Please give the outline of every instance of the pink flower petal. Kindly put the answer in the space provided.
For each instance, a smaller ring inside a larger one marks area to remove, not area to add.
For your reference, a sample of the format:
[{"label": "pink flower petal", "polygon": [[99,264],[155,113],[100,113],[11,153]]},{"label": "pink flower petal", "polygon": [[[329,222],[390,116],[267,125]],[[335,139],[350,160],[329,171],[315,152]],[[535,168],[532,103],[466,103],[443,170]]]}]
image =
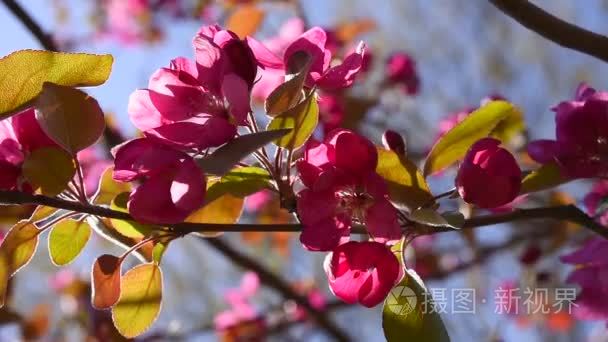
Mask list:
[{"label": "pink flower petal", "polygon": [[284,66],[283,61],[271,51],[262,43],[251,37],[246,37],[246,41],[249,46],[254,53],[255,57],[261,66],[273,69],[283,70]]},{"label": "pink flower petal", "polygon": [[162,142],[180,148],[192,148],[203,149],[220,146],[232,139],[236,134],[236,126],[232,125],[225,118],[211,116],[205,117],[197,117],[187,121],[183,121],[165,125],[149,130],[145,132],[146,136],[154,139],[158,139]]},{"label": "pink flower petal", "polygon": [[251,112],[249,90],[247,83],[245,81],[235,74],[229,74],[224,76],[222,84],[222,92],[226,98],[226,99],[229,104],[229,112],[235,120],[238,125],[241,125],[245,123],[249,112]]},{"label": "pink flower petal", "polygon": [[357,48],[357,52],[351,54],[346,57],[342,63],[326,71],[323,75],[316,83],[318,87],[327,90],[334,90],[348,87],[352,85],[358,72],[361,70],[365,46],[362,42],[361,48]]},{"label": "pink flower petal", "polygon": [[35,112],[33,108],[29,108],[11,117],[11,122],[15,136],[24,151],[29,152],[44,147],[56,147],[58,146],[42,129],[35,116]]},{"label": "pink flower petal", "polygon": [[349,219],[343,216],[337,217],[327,218],[312,224],[305,224],[300,237],[300,241],[305,248],[311,251],[330,251],[339,245],[348,241],[350,236],[351,223]]},{"label": "pink flower petal", "polygon": [[174,206],[181,210],[189,213],[202,206],[206,190],[206,182],[204,174],[191,158],[186,158],[178,165],[170,187],[171,199]]},{"label": "pink flower petal", "polygon": [[131,121],[136,127],[142,131],[146,131],[158,127],[167,122],[162,116],[156,107],[155,107],[150,98],[150,91],[146,90],[138,89],[131,94],[129,98],[128,109],[128,113]]},{"label": "pink flower petal", "polygon": [[384,243],[389,242],[397,242],[402,236],[401,228],[398,222],[397,211],[387,199],[376,199],[375,203],[366,211],[366,227],[370,234],[374,239],[376,241]]},{"label": "pink flower petal", "polygon": [[330,133],[326,139],[335,147],[335,162],[336,166],[350,173],[355,176],[364,176],[371,172],[375,172],[378,159],[377,151],[375,147],[369,140],[350,131],[339,129]]}]

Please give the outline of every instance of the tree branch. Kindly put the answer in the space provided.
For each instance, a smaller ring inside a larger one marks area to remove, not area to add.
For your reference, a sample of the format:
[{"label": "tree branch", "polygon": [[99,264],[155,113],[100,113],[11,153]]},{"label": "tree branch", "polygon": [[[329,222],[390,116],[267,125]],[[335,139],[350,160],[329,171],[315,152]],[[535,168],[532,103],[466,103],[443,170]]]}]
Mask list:
[{"label": "tree branch", "polygon": [[220,252],[236,264],[246,269],[255,271],[263,283],[271,287],[279,292],[286,298],[292,299],[299,305],[305,309],[309,315],[337,341],[349,341],[350,339],[343,331],[330,320],[324,312],[318,310],[311,305],[307,298],[299,294],[279,277],[265,268],[265,267],[228,244],[220,238],[213,238],[211,239],[201,238],[201,241],[205,242],[211,247]]},{"label": "tree branch", "polygon": [[554,42],[563,47],[581,52],[599,59],[608,62],[608,37],[593,32],[567,22],[545,11],[526,0],[490,0],[488,1],[508,16],[530,30],[535,32],[545,38]]},{"label": "tree branch", "polygon": [[24,9],[17,1],[13,0],[1,0],[4,4],[14,16],[18,18],[22,23],[32,34],[46,50],[55,51],[60,51],[50,35],[44,32],[40,26]]},{"label": "tree branch", "polygon": [[[574,205],[564,205],[562,206],[546,207],[526,209],[517,209],[509,213],[484,215],[467,219],[464,224],[463,229],[469,229],[516,221],[538,219],[547,219],[562,220],[579,224],[608,239],[608,229],[596,222]],[[0,204],[30,204],[41,205],[83,213],[101,217],[111,218],[123,220],[136,221],[131,215],[104,207],[84,204],[40,195],[34,195],[17,191],[0,190]],[[301,224],[225,224],[203,223],[184,223],[169,225],[174,231],[183,234],[198,232],[299,232],[303,229]],[[451,228],[429,227],[423,233],[424,235],[455,231]],[[366,233],[364,227],[355,227],[352,233]]]}]

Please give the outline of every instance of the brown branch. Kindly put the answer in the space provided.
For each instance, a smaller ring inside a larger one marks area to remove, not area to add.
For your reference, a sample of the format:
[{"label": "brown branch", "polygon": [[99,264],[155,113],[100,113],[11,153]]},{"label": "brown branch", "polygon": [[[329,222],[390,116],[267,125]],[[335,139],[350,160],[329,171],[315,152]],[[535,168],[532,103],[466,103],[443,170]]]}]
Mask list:
[{"label": "brown branch", "polygon": [[535,32],[545,38],[554,42],[563,47],[578,51],[597,58],[608,63],[608,37],[593,32],[567,22],[545,11],[526,0],[490,0],[488,1],[508,16],[530,30]]},{"label": "brown branch", "polygon": [[[467,229],[524,220],[543,219],[563,220],[579,224],[608,239],[608,229],[596,222],[574,205],[564,205],[560,206],[525,209],[518,209],[508,213],[484,215],[466,219],[463,229]],[[131,215],[104,207],[84,204],[40,195],[34,195],[16,191],[0,190],[0,204],[30,204],[41,205],[84,213],[96,216],[123,220],[136,221]],[[203,223],[184,223],[169,225],[173,230],[182,234],[197,232],[299,232],[303,229],[301,224],[225,224]],[[431,234],[455,231],[451,228],[439,228],[429,227],[423,234]],[[357,227],[352,233],[365,233],[364,227]]]},{"label": "brown branch", "polygon": [[307,311],[307,313],[337,341],[349,341],[350,339],[343,331],[330,320],[324,312],[320,311],[312,306],[306,297],[299,294],[279,277],[265,268],[265,267],[231,246],[220,238],[210,239],[201,238],[201,240],[230,259],[232,261],[243,268],[255,271],[263,283],[271,287],[279,292],[285,297],[293,300]]},{"label": "brown branch", "polygon": [[[582,226],[607,239],[608,239],[608,228],[603,226],[595,221],[574,205],[564,205],[560,206],[546,207],[526,209],[517,209],[511,212],[500,214],[496,214],[484,215],[470,218],[465,221],[463,229],[468,229],[492,225],[517,221],[539,219],[548,219],[568,221]],[[439,233],[441,232],[454,231],[450,228],[435,228],[428,233]]]},{"label": "brown branch", "polygon": [[45,33],[41,27],[25,10],[17,1],[13,0],[1,0],[4,4],[14,16],[18,18],[21,22],[32,34],[46,50],[55,51],[59,51],[59,49],[49,34]]}]

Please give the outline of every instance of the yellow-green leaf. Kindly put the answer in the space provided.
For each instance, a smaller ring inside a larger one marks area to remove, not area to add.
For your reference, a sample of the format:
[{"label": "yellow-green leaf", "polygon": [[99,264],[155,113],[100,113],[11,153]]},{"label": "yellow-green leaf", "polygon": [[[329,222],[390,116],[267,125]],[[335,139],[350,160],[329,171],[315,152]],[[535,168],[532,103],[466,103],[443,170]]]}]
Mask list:
[{"label": "yellow-green leaf", "polygon": [[40,189],[41,193],[48,196],[54,196],[60,193],[67,188],[68,184],[75,174],[76,168],[73,158],[66,152],[60,148],[52,147],[45,147],[34,151],[26,157],[22,167],[24,176],[35,189]]},{"label": "yellow-green leaf", "polygon": [[231,170],[237,163],[251,154],[255,151],[276,139],[286,135],[292,130],[288,129],[281,129],[279,130],[270,130],[239,136],[216,150],[210,155],[203,158],[197,159],[197,163],[202,170],[209,174],[222,175]]},{"label": "yellow-green leaf", "polygon": [[427,157],[424,167],[424,176],[428,175],[442,170],[464,157],[469,148],[478,140],[493,134],[498,127],[504,132],[508,132],[509,126],[499,127],[500,123],[511,118],[522,114],[518,108],[512,104],[504,101],[492,101],[470,114],[467,118],[453,128],[440,138],[435,144]]},{"label": "yellow-green leaf", "polygon": [[156,319],[160,311],[162,296],[162,276],[161,269],[155,264],[141,264],[128,271],[121,279],[120,299],[112,309],[112,318],[117,329],[124,337],[131,338],[136,337],[147,331]]},{"label": "yellow-green leaf", "polygon": [[0,258],[3,262],[3,267],[6,267],[6,272],[9,277],[15,274],[18,270],[29,262],[34,254],[35,251],[38,244],[38,236],[41,231],[32,223],[26,220],[22,220],[13,226],[9,231],[0,245]]},{"label": "yellow-green leaf", "polygon": [[155,243],[152,252],[152,259],[156,264],[160,265],[163,256],[167,249],[170,242],[170,240],[162,240]]},{"label": "yellow-green leaf", "polygon": [[206,198],[207,201],[212,201],[227,193],[228,193],[234,196],[243,198],[254,193],[266,188],[271,189],[271,177],[267,171],[258,167],[248,166],[250,167],[239,167],[232,170],[223,176],[220,179],[207,189]]},{"label": "yellow-green leaf", "polygon": [[118,195],[124,192],[130,192],[131,188],[130,184],[125,182],[118,182],[114,180],[112,176],[114,167],[110,166],[103,172],[100,178],[98,189],[94,197],[93,204],[101,204],[110,205],[113,199]]},{"label": "yellow-green leaf", "polygon": [[520,194],[522,194],[544,190],[549,189],[570,181],[570,180],[562,176],[559,166],[553,163],[543,165],[538,169],[533,171],[523,178]]},{"label": "yellow-green leaf", "polygon": [[86,221],[78,221],[71,219],[65,219],[54,225],[49,235],[48,242],[48,246],[51,259],[55,265],[62,266],[71,263],[81,252],[83,250],[91,235],[91,228]]},{"label": "yellow-green leaf", "polygon": [[78,53],[63,53],[46,51],[26,50],[20,50],[0,59],[0,119],[9,116],[19,109],[23,108],[40,94],[44,82],[50,82],[67,86],[96,86],[104,83],[110,75],[113,59],[111,55],[98,55]]},{"label": "yellow-green leaf", "polygon": [[292,76],[283,83],[271,92],[264,103],[267,116],[274,117],[292,108],[299,103],[302,98],[303,94],[302,90],[311,65],[311,59],[310,55],[304,52],[296,52],[290,59],[293,69],[297,67],[292,64],[300,64],[297,71]]},{"label": "yellow-green leaf", "polygon": [[[110,219],[112,226],[122,235],[130,238],[139,239],[143,238],[148,235],[154,230],[154,226],[150,225],[143,224],[135,221],[129,221],[117,219]],[[110,207],[111,209],[123,212],[128,213],[127,204],[129,197],[129,192],[123,192],[116,196],[112,201]]]},{"label": "yellow-green leaf", "polygon": [[42,91],[36,103],[36,117],[43,130],[58,144],[73,155],[96,142],[102,134],[105,127],[105,122],[103,112],[95,99],[82,91],[71,87],[57,85],[52,83],[44,83]]},{"label": "yellow-green leaf", "polygon": [[432,300],[419,276],[413,270],[408,270],[404,278],[389,294],[384,304],[383,311],[383,329],[385,337],[388,342],[416,341],[435,342],[444,342],[451,341],[439,314],[431,310],[433,304]]},{"label": "yellow-green leaf", "polygon": [[120,275],[121,259],[115,256],[107,254],[104,254],[97,258],[92,268],[91,274],[92,294],[91,292],[93,308],[104,309],[109,308],[115,304],[119,300],[120,294]]},{"label": "yellow-green leaf", "polygon": [[313,133],[317,125],[318,121],[319,109],[316,97],[313,92],[302,101],[302,102],[273,119],[269,124],[267,130],[288,129],[293,129],[289,133],[278,139],[274,142],[279,146],[293,150],[298,148],[304,144]]},{"label": "yellow-green leaf", "polygon": [[56,208],[40,205],[36,207],[36,208],[32,214],[29,219],[30,222],[37,222],[46,219],[59,210]]},{"label": "yellow-green leaf", "polygon": [[423,176],[414,163],[404,156],[398,155],[396,152],[378,148],[378,163],[376,171],[380,176],[384,178],[389,189],[389,196],[392,202],[397,205],[405,208],[411,210],[415,209],[434,200],[433,196],[430,192],[429,188]]},{"label": "yellow-green leaf", "polygon": [[186,218],[185,222],[198,223],[208,223],[227,224],[236,223],[240,217],[242,213],[244,201],[242,197],[235,196],[228,192],[217,191],[213,188],[219,183],[209,181],[207,187],[207,194],[205,200],[205,204]]}]

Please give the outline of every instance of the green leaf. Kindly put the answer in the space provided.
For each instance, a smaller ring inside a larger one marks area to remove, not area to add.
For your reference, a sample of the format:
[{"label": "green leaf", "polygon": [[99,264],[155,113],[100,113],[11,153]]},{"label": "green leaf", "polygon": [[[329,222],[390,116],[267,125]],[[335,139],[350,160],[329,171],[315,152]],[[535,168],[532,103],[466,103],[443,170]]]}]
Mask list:
[{"label": "green leaf", "polygon": [[91,235],[91,228],[86,221],[78,221],[71,219],[67,219],[55,224],[49,235],[48,242],[48,246],[51,259],[55,265],[61,266],[69,264],[79,255],[86,245]]},{"label": "green leaf", "polygon": [[268,116],[274,117],[292,108],[299,103],[303,96],[303,89],[305,81],[309,71],[312,59],[310,55],[302,50],[293,54],[288,62],[288,66],[290,66],[292,70],[295,69],[293,74],[286,75],[287,80],[270,93],[265,102],[265,109]]},{"label": "green leaf", "polygon": [[[116,219],[110,219],[112,225],[118,232],[124,236],[135,239],[139,239],[143,238],[148,235],[154,230],[154,226],[140,223],[135,221],[131,221]],[[112,201],[110,207],[111,209],[123,212],[128,213],[127,203],[130,195],[128,192],[123,192],[116,196]]]},{"label": "green leaf", "polygon": [[105,122],[103,112],[95,99],[84,92],[70,87],[57,85],[52,83],[44,83],[42,91],[36,103],[36,117],[43,130],[58,144],[73,155],[96,142],[102,134],[105,127]]},{"label": "green leaf", "polygon": [[73,158],[64,150],[54,147],[46,147],[35,150],[26,157],[22,167],[24,176],[29,183],[36,189],[40,189],[41,193],[48,196],[55,196],[67,188],[70,181],[74,176],[76,169]]},{"label": "green leaf", "polygon": [[461,213],[457,212],[449,212],[442,214],[438,213],[435,209],[429,208],[421,208],[413,211],[410,216],[409,219],[415,222],[425,225],[433,227],[447,227],[456,229],[460,229],[464,224],[464,217]]},{"label": "green leaf", "polygon": [[101,175],[98,188],[93,200],[93,204],[101,204],[110,205],[113,199],[118,195],[124,192],[131,192],[131,187],[129,183],[115,181],[112,176],[113,172],[113,167],[109,166]]},{"label": "green leaf", "polygon": [[141,264],[128,271],[121,279],[120,299],[112,309],[112,318],[117,329],[125,338],[133,338],[138,336],[145,332],[153,323],[156,319],[160,311],[162,296],[162,276],[161,269],[155,264]]},{"label": "green leaf", "polygon": [[289,133],[291,129],[282,129],[278,130],[271,130],[244,135],[238,137],[217,149],[210,155],[203,158],[197,159],[197,163],[202,170],[210,174],[223,175],[233,168],[239,162],[260,148],[277,139]]},{"label": "green leaf", "polygon": [[162,240],[155,243],[152,252],[152,260],[159,266],[163,256],[167,249],[170,242],[170,240]]},{"label": "green leaf", "polygon": [[46,51],[26,50],[20,50],[0,59],[0,108],[0,119],[5,118],[26,107],[32,100],[38,96],[42,89],[43,83],[50,82],[66,86],[96,86],[104,83],[110,75],[113,59],[111,55],[97,55],[78,53],[63,53]]},{"label": "green leaf", "polygon": [[98,257],[93,265],[91,273],[92,294],[92,306],[98,309],[104,309],[109,308],[118,302],[120,295],[120,270],[122,260],[114,255],[105,254]]},{"label": "green leaf", "polygon": [[3,263],[2,267],[6,267],[6,272],[9,277],[14,275],[17,271],[28,263],[33,256],[38,244],[38,236],[41,231],[32,223],[26,220],[22,220],[13,226],[7,233],[0,245],[0,258]]},{"label": "green leaf", "polygon": [[400,156],[396,152],[378,148],[378,163],[376,171],[386,182],[389,189],[389,196],[391,200],[395,205],[411,210],[415,209],[425,204],[433,202],[433,197],[425,180],[421,173],[413,162],[412,162],[404,156]]},{"label": "green leaf", "polygon": [[292,129],[289,133],[280,138],[275,141],[276,145],[293,150],[298,148],[304,144],[313,133],[317,125],[319,117],[319,109],[315,94],[313,92],[297,105],[276,117],[271,121],[267,127],[268,130],[288,129]]},{"label": "green leaf", "polygon": [[383,329],[385,337],[388,342],[416,341],[435,342],[451,341],[439,314],[431,310],[432,300],[419,276],[412,270],[407,270],[405,277],[389,294],[384,304],[383,311]]},{"label": "green leaf", "polygon": [[571,180],[562,176],[559,166],[553,163],[543,165],[538,169],[531,172],[523,178],[520,194],[522,194],[539,191],[546,190],[570,181]]},{"label": "green leaf", "polygon": [[466,119],[449,131],[437,141],[427,157],[424,167],[424,176],[428,175],[442,170],[464,157],[469,148],[479,139],[489,136],[499,127],[503,132],[509,131],[507,126],[499,126],[500,123],[514,116],[522,115],[517,107],[505,101],[492,101],[470,114]]},{"label": "green leaf", "polygon": [[238,167],[225,174],[219,181],[214,183],[207,189],[206,198],[207,201],[212,201],[227,193],[237,197],[243,198],[263,189],[272,189],[270,174],[265,170],[258,167],[248,166],[250,167]]}]

